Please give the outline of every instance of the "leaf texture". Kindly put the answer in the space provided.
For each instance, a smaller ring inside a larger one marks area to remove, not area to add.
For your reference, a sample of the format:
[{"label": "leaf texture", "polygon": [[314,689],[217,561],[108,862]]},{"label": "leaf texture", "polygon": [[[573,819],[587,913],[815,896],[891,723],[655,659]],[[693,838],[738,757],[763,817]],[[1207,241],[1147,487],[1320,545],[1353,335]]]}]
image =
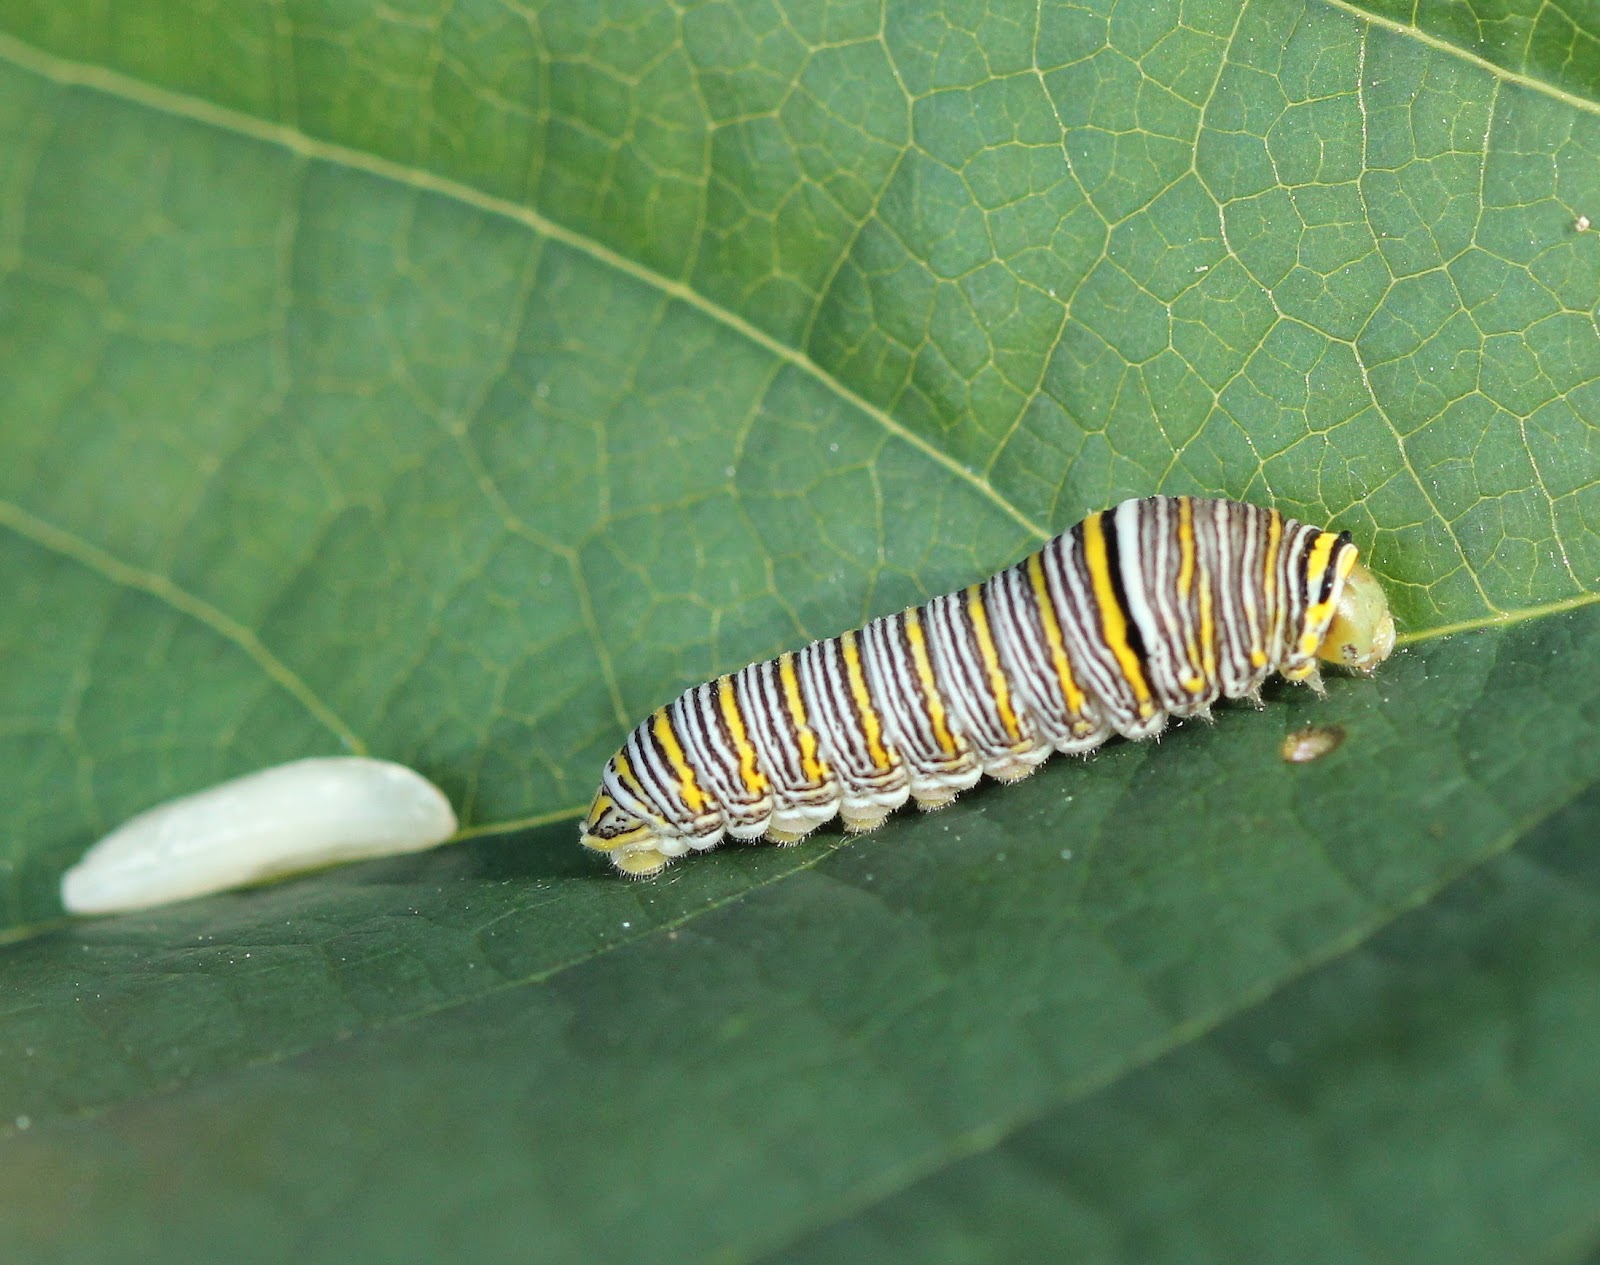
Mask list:
[{"label": "leaf texture", "polygon": [[[0,7],[0,721],[2,923],[0,1205],[23,1260],[390,1260],[1021,1259],[1049,1244],[1080,1260],[1330,1259],[1581,1260],[1600,1243],[1593,1121],[1558,1104],[1594,1096],[1596,970],[1578,932],[1597,912],[1588,859],[1600,724],[1600,232],[1600,25],[1577,5],[749,3],[81,5],[18,0]],[[851,843],[827,833],[796,850],[728,848],[649,885],[615,882],[576,849],[572,819],[626,726],[685,685],[989,574],[1092,509],[1150,491],[1228,494],[1350,530],[1388,586],[1409,648],[1372,680],[1337,680],[1322,703],[1292,690],[1141,747],[1124,744]],[[90,840],[150,803],[270,762],[344,750],[404,760],[447,790],[470,836],[454,848],[118,919],[60,923],[57,879]],[[1304,769],[1276,758],[1282,734],[1310,720],[1348,728],[1343,749]]]}]

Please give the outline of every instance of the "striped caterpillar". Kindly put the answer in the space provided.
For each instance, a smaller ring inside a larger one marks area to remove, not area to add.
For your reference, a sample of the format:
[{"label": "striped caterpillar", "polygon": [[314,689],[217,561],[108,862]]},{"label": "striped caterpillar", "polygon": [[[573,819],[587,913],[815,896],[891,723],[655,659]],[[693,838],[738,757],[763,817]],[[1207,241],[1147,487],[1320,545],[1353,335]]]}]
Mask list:
[{"label": "striped caterpillar", "polygon": [[872,830],[910,797],[923,809],[941,808],[986,774],[1006,783],[1026,777],[1052,752],[1086,753],[1116,734],[1139,740],[1160,733],[1170,717],[1205,716],[1218,697],[1251,699],[1272,672],[1321,692],[1318,659],[1369,672],[1392,652],[1396,632],[1383,590],[1348,538],[1251,505],[1225,500],[1156,496],[1094,513],[1026,559],[983,582],[691,689],[644,720],[610,761],[581,831],[583,845],[605,853],[625,876],[651,877],[678,856],[715,847],[725,837],[793,843],[839,813],[848,832]]}]

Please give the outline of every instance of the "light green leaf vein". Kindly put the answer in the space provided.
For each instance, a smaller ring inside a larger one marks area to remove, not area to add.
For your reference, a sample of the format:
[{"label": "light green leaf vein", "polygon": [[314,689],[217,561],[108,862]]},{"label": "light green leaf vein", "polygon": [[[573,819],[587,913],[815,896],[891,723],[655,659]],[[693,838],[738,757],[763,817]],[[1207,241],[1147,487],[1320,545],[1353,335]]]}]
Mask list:
[{"label": "light green leaf vein", "polygon": [[985,479],[834,378],[803,352],[787,345],[683,283],[664,276],[520,204],[494,196],[426,170],[394,162],[182,94],[171,92],[104,68],[53,57],[0,32],[0,58],[57,84],[91,89],[175,117],[187,119],[279,147],[307,159],[356,171],[445,198],[518,224],[569,247],[701,313],[810,377],[889,433],[977,491],[994,506],[1041,542],[1052,533],[1025,515]]},{"label": "light green leaf vein", "polygon": [[281,660],[249,628],[211,604],[178,586],[168,577],[124,562],[100,547],[44,521],[13,503],[0,499],[0,524],[41,548],[74,561],[113,584],[146,593],[216,633],[242,651],[272,681],[291,695],[353,754],[366,754],[366,747],[360,736],[292,669]]}]

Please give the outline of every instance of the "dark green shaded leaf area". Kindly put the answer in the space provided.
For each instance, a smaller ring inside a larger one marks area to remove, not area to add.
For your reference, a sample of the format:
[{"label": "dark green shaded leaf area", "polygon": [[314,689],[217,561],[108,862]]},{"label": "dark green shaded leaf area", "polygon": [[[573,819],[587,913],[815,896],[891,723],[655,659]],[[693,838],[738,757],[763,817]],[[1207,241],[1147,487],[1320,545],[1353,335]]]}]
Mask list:
[{"label": "dark green shaded leaf area", "polygon": [[[1583,1262],[1600,1252],[1600,798],[1600,203],[1600,21],[1578,3],[805,3],[76,3],[0,2],[0,1010],[0,1256],[24,1262],[1378,1261]],[[1388,587],[1407,646],[1372,679],[1333,679],[1325,700],[1288,686],[1142,745],[1120,744],[850,842],[826,831],[797,849],[732,847],[625,884],[576,847],[574,820],[626,726],[689,683],[987,575],[1095,508],[1151,491],[1238,496],[1349,530]],[[278,760],[356,750],[408,762],[447,790],[467,832],[453,847],[123,917],[65,920],[57,881],[93,839],[151,803]],[[1306,723],[1343,725],[1346,742],[1309,766],[1283,763],[1281,739]]]},{"label": "dark green shaded leaf area", "polygon": [[1413,1261],[1587,1260],[1597,1229],[1600,1117],[1592,1087],[1600,1009],[1600,955],[1593,937],[1593,904],[1600,895],[1600,798],[1591,791],[1510,852],[1447,889],[1427,908],[1404,916],[1352,953],[1297,982],[1262,1006],[1113,1085],[1040,1119],[979,1156],[950,1166],[839,1226],[817,1233],[774,1261],[1010,1261],[1052,1242],[1073,1259],[1122,1261],[1403,1259]]}]

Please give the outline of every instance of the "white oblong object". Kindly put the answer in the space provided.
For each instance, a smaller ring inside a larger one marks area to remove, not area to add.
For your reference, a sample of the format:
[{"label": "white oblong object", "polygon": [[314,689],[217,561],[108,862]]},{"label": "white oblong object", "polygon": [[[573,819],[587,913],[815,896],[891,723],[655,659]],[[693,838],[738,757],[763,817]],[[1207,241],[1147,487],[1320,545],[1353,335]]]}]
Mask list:
[{"label": "white oblong object", "polygon": [[442,842],[456,831],[456,818],[444,794],[414,770],[389,762],[359,756],[301,759],[235,779],[142,812],[91,847],[61,881],[61,897],[67,912],[83,914],[132,910],[185,899],[347,861],[423,850]]}]

